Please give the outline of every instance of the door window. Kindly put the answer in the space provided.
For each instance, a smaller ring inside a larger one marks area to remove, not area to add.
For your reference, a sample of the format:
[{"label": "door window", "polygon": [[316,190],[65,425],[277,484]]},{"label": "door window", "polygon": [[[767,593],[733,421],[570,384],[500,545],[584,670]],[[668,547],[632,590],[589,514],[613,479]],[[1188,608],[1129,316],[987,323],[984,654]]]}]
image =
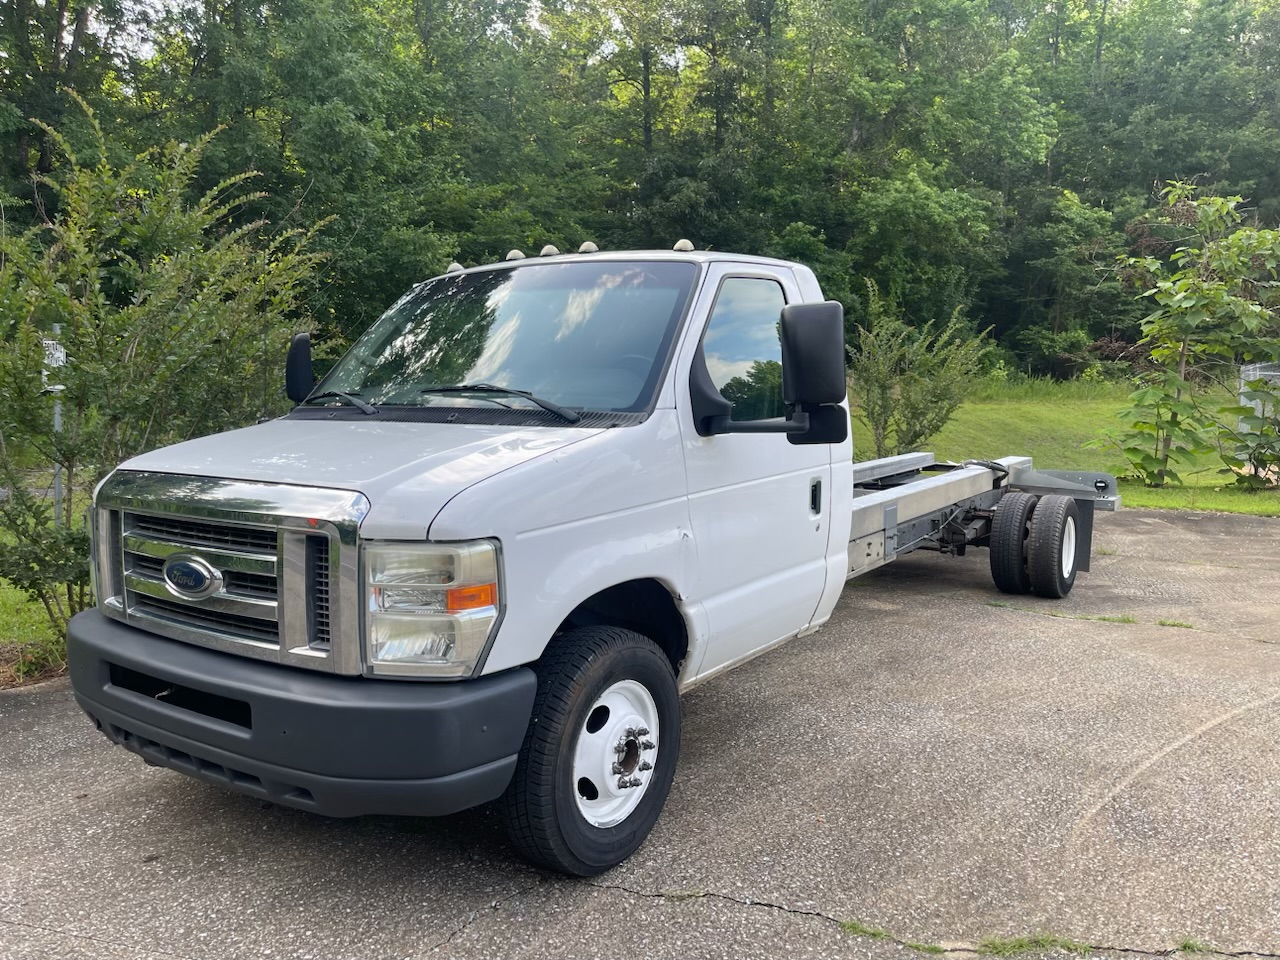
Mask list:
[{"label": "door window", "polygon": [[782,417],[786,411],[782,395],[782,373],[779,328],[781,312],[786,303],[782,286],[772,279],[730,277],[722,282],[703,340],[703,354],[711,379],[723,397],[733,404],[731,419],[735,421],[754,420]]}]

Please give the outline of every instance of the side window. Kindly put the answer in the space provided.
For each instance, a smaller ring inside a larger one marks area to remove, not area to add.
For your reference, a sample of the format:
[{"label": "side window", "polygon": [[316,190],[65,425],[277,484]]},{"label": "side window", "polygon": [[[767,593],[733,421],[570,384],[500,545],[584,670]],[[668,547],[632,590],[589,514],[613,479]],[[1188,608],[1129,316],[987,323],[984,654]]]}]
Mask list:
[{"label": "side window", "polygon": [[786,410],[782,398],[781,375],[781,352],[778,328],[785,298],[781,284],[769,279],[734,277],[722,281],[703,340],[703,353],[711,379],[723,397],[733,403],[731,419],[737,421],[784,417]]}]

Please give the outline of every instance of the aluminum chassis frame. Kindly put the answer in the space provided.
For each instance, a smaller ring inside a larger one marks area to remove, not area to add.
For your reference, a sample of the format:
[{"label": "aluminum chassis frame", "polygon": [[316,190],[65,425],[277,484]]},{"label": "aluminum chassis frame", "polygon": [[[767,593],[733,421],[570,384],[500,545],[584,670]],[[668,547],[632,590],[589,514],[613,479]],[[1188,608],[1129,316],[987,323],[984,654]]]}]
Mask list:
[{"label": "aluminum chassis frame", "polygon": [[1077,471],[1036,471],[1029,457],[1007,457],[994,461],[966,461],[962,463],[936,463],[933,453],[913,453],[853,464],[853,504],[849,543],[847,580],[859,576],[917,549],[930,549],[962,556],[967,546],[988,546],[995,505],[1009,492],[1020,491],[1042,495],[1065,495],[1075,499],[1079,512],[1076,569],[1089,570],[1094,510],[1114,511],[1121,505],[1115,477],[1109,474]]}]

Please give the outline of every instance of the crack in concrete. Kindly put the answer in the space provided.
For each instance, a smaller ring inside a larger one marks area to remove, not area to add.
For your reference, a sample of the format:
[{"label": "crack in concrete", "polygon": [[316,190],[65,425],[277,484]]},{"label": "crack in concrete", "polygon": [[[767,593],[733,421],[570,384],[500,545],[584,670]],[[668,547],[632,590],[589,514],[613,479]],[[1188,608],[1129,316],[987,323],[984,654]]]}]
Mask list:
[{"label": "crack in concrete", "polygon": [[447,946],[476,922],[485,910],[497,910],[501,905],[534,888],[535,884],[528,887],[515,890],[488,903],[486,907],[471,911],[463,922],[441,940],[429,947],[425,952],[416,954],[417,959],[432,953],[436,953]]},{"label": "crack in concrete", "polygon": [[140,950],[145,955],[173,958],[173,960],[194,960],[184,954],[177,954],[162,950],[155,950],[95,936],[29,922],[0,918],[0,925],[29,929],[60,936],[75,940],[82,940],[116,948],[126,948]]},{"label": "crack in concrete", "polygon": [[[703,890],[670,890],[646,891],[624,885],[586,881],[587,885],[603,890],[621,892],[649,899],[679,901],[684,900],[713,899],[747,907],[759,907],[793,915],[813,918],[837,927],[846,935],[884,941],[918,952],[942,956],[985,956],[1010,957],[1022,954],[1057,951],[1110,953],[1152,957],[1172,957],[1184,952],[1177,948],[1152,949],[1080,942],[1058,937],[1025,938],[1028,946],[1009,949],[1008,945],[1018,943],[1016,939],[991,944],[987,941],[976,943],[954,942],[928,943],[911,940],[856,921],[843,920],[821,911],[795,907],[770,901]],[[1208,957],[1255,958],[1262,960],[1280,960],[1280,954],[1251,950],[1232,951],[1204,947],[1185,953]]]},{"label": "crack in concrete", "polygon": [[813,917],[844,928],[844,922],[839,919],[818,911],[792,907],[767,901],[750,898],[745,899],[713,891],[693,890],[684,891],[676,890],[645,891],[619,884],[608,884],[591,881],[586,881],[587,885],[603,890],[622,892],[650,899],[677,901],[699,899],[716,899],[743,906],[762,907],[795,915]]}]

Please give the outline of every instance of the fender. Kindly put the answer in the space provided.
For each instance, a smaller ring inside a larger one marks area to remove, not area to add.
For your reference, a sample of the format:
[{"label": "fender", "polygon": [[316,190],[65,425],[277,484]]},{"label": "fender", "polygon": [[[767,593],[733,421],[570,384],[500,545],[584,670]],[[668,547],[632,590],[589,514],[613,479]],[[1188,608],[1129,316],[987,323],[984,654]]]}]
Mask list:
[{"label": "fender", "polygon": [[698,604],[697,565],[675,409],[659,409],[643,424],[609,430],[478,482],[459,493],[434,517],[427,537],[438,542],[494,536],[502,544],[504,608],[519,614],[504,617],[481,671],[488,674],[536,661],[559,625],[584,599],[619,583],[644,577],[662,583],[675,599],[688,628],[691,648],[681,675],[692,676],[705,649],[706,626]]}]

